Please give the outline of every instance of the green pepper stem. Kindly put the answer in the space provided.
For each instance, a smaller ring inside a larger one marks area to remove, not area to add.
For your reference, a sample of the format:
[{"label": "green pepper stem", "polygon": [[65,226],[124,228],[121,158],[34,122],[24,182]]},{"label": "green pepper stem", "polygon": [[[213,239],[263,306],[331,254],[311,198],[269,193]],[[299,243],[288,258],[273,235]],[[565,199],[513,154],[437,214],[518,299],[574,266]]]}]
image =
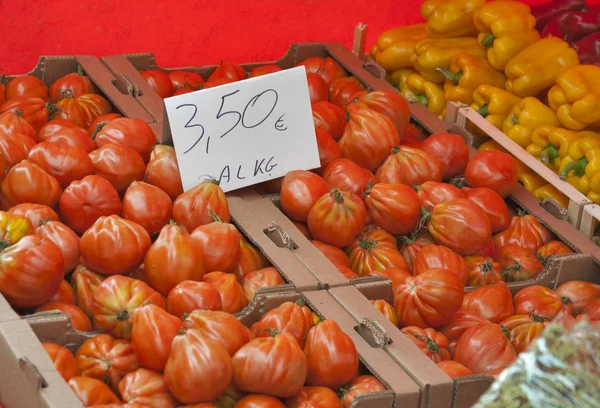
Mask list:
[{"label": "green pepper stem", "polygon": [[413,101],[417,103],[421,104],[425,106],[428,106],[429,102],[429,98],[425,95],[421,94],[422,95],[416,95],[413,97]]},{"label": "green pepper stem", "polygon": [[511,118],[513,125],[518,125],[519,123],[517,116],[513,113],[512,112]]},{"label": "green pepper stem", "polygon": [[576,161],[571,162],[567,164],[559,174],[561,179],[566,179],[571,171],[573,171],[573,174],[579,177],[583,176],[585,173],[585,168],[589,162],[585,157],[582,157]]},{"label": "green pepper stem", "polygon": [[477,111],[477,113],[481,115],[481,116],[485,118],[486,117],[489,115],[488,104],[483,104]]},{"label": "green pepper stem", "polygon": [[558,151],[557,147],[551,144],[549,144],[543,148],[541,153],[540,155],[540,159],[542,163],[549,163],[554,164],[555,161],[558,156]]},{"label": "green pepper stem", "polygon": [[490,33],[484,37],[481,42],[481,44],[484,48],[488,48],[493,45],[493,44],[495,40],[495,36],[491,33]]},{"label": "green pepper stem", "polygon": [[459,85],[460,78],[462,77],[463,73],[463,71],[458,71],[457,73],[453,73],[448,70],[441,68],[437,68],[436,70],[443,74],[445,78],[452,82],[455,86]]}]

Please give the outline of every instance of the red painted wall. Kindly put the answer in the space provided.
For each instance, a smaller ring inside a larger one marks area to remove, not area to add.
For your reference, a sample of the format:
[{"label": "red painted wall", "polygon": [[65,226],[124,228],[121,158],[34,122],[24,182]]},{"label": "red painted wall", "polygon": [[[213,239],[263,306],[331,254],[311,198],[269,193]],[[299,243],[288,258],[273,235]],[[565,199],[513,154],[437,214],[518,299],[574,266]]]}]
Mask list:
[{"label": "red painted wall", "polygon": [[[423,1],[405,0],[216,0],[209,1],[187,0],[11,0],[1,2],[2,23],[0,27],[0,67],[6,73],[24,73],[32,68],[40,55],[90,54],[100,56],[121,53],[154,51],[159,65],[170,67],[215,64],[221,59],[243,62],[271,61],[281,57],[292,42],[339,41],[351,47],[354,28],[360,21],[369,25],[368,46],[373,44],[379,34],[387,29],[420,21],[419,8]],[[528,4],[540,4],[545,0],[527,0]]]}]

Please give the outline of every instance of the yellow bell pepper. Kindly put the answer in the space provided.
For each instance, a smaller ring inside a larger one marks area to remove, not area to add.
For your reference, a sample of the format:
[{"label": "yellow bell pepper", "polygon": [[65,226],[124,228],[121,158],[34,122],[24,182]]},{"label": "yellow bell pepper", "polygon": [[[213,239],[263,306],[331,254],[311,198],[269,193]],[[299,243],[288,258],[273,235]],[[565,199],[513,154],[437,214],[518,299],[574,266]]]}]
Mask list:
[{"label": "yellow bell pepper", "polygon": [[584,131],[576,132],[579,137],[580,135],[580,138],[591,137],[596,138],[600,138],[600,133],[594,131],[586,130]]},{"label": "yellow bell pepper", "polygon": [[560,172],[568,164],[579,159],[584,156],[586,151],[591,149],[600,148],[600,140],[596,135],[590,136],[583,136],[584,134],[588,134],[588,132],[579,132],[577,136],[580,136],[579,140],[572,143],[568,150],[568,155],[564,157],[561,161],[560,168]]},{"label": "yellow bell pepper", "polygon": [[532,143],[526,147],[526,151],[528,152],[554,171],[559,171],[562,159],[568,156],[569,150],[573,144],[581,138],[576,133],[566,129],[545,124],[537,127],[532,133],[531,139]]},{"label": "yellow bell pepper", "polygon": [[426,0],[421,7],[421,13],[423,17],[427,22],[428,33],[430,37],[445,37],[443,38],[470,36],[477,34],[473,21],[473,16],[476,10],[485,3],[486,0]]},{"label": "yellow bell pepper", "polygon": [[569,201],[568,197],[561,193],[556,187],[551,184],[546,184],[534,190],[533,194],[541,201],[545,199],[553,199],[562,207],[566,209],[568,208]]},{"label": "yellow bell pepper", "polygon": [[556,111],[559,119],[563,126],[572,130],[581,130],[588,126],[600,123],[600,67],[593,65],[579,65],[567,69],[556,76],[556,84],[550,90],[548,94],[548,100],[551,108]]},{"label": "yellow bell pepper", "polygon": [[426,106],[432,112],[436,115],[442,115],[446,107],[446,102],[443,89],[437,84],[426,81],[420,74],[412,74],[407,77],[406,81],[400,90],[403,95],[410,101],[420,103]]},{"label": "yellow bell pepper", "polygon": [[563,167],[560,173],[560,177],[567,180],[571,183],[588,198],[595,203],[600,203],[600,148],[597,147],[585,150],[585,155],[578,159],[569,163]]},{"label": "yellow bell pepper", "polygon": [[[559,171],[559,175],[570,184],[586,195],[590,192],[589,184],[585,178],[582,181],[583,172],[579,171],[572,171],[573,169],[577,170],[577,162],[585,157],[587,151],[600,149],[600,139],[595,136],[586,136],[588,137],[583,137],[571,145],[569,149],[569,154],[561,161],[561,165]],[[588,132],[580,132],[580,134],[586,133]]]},{"label": "yellow bell pepper", "polygon": [[502,131],[511,139],[525,149],[531,142],[531,134],[539,125],[548,124],[557,127],[561,126],[554,111],[535,98],[528,97],[523,99],[517,104],[513,108],[511,112],[504,121]]},{"label": "yellow bell pepper", "polygon": [[426,39],[421,41],[415,45],[414,52],[412,56],[413,66],[427,81],[442,84],[446,81],[443,74],[436,69],[440,68],[449,70],[451,59],[456,55],[462,53],[466,53],[477,56],[485,57],[485,51],[475,38],[464,38]]},{"label": "yellow bell pepper", "polygon": [[391,84],[395,86],[400,90],[404,83],[405,85],[407,77],[413,74],[417,74],[417,71],[411,68],[404,68],[393,71],[387,75],[387,79]]},{"label": "yellow bell pepper", "polygon": [[568,43],[556,37],[546,37],[526,47],[509,61],[505,69],[505,73],[508,78],[505,88],[517,95],[522,97],[535,96],[555,85],[557,75],[566,69],[579,64],[579,59],[576,50],[570,47]]},{"label": "yellow bell pepper", "polygon": [[376,45],[371,48],[371,57],[381,66],[388,71],[394,71],[403,68],[413,67],[411,59],[415,45],[420,41],[427,38],[427,31],[426,24],[416,24],[414,25],[395,28],[386,31],[378,37]]},{"label": "yellow bell pepper", "polygon": [[508,153],[500,144],[493,140],[492,140],[485,142],[478,147],[478,151],[480,152],[489,151],[498,151],[506,153]]},{"label": "yellow bell pepper", "polygon": [[478,39],[487,50],[487,57],[490,63],[495,69],[504,70],[508,62],[524,48],[540,39],[540,34],[535,30],[536,20],[532,14],[529,6],[521,2],[500,0],[487,3],[476,11],[474,17],[474,23],[479,32]]},{"label": "yellow bell pepper", "polygon": [[481,85],[473,92],[473,103],[471,107],[498,129],[502,129],[502,124],[513,108],[521,99],[513,94],[500,88],[488,85]]},{"label": "yellow bell pepper", "polygon": [[473,94],[476,88],[482,85],[486,84],[497,87],[503,87],[506,79],[503,73],[495,70],[484,57],[479,57],[464,53],[459,53],[451,59],[450,66],[448,70],[442,68],[438,69],[446,78],[444,86],[446,100],[462,102],[470,105],[473,101]]}]

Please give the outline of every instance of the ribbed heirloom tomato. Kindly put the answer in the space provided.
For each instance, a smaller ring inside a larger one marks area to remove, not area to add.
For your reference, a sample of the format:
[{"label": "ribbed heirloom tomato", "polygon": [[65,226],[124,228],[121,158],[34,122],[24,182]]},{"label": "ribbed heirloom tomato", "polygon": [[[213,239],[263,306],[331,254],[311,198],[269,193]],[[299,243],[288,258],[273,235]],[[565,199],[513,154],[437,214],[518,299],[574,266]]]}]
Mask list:
[{"label": "ribbed heirloom tomato", "polygon": [[309,212],[307,221],[309,229],[315,239],[338,247],[344,247],[351,244],[354,239],[361,231],[365,224],[367,216],[364,202],[357,196],[349,192],[344,192],[334,189],[327,194],[321,197],[315,204]]},{"label": "ribbed heirloom tomato", "polygon": [[205,181],[182,194],[174,201],[172,210],[173,218],[177,223],[186,227],[188,231],[192,231],[199,226],[212,223],[214,219],[213,213],[217,215],[222,222],[230,223],[230,216],[228,204],[223,190],[219,187],[218,182],[214,181]]},{"label": "ribbed heirloom tomato", "polygon": [[48,97],[48,88],[42,80],[30,75],[24,75],[13,78],[6,86],[6,90],[5,91],[7,100],[12,98],[21,96],[41,98],[47,101]]},{"label": "ribbed heirloom tomato", "polygon": [[371,300],[371,302],[377,310],[381,312],[386,318],[389,321],[395,326],[398,326],[398,319],[397,314],[395,310],[391,304],[386,301],[382,299],[378,299],[376,300]]},{"label": "ribbed heirloom tomato", "polygon": [[344,408],[349,408],[352,404],[354,400],[358,395],[381,391],[385,391],[387,388],[376,377],[369,375],[363,375],[354,379],[347,389],[347,391],[342,397],[342,403]]},{"label": "ribbed heirloom tomato", "polygon": [[72,287],[68,281],[63,279],[60,284],[59,288],[55,294],[47,303],[63,303],[75,305],[76,303],[74,291]]},{"label": "ribbed heirloom tomato", "polygon": [[264,268],[270,265],[270,264],[266,257],[242,236],[240,240],[240,257],[238,265],[235,266],[233,272],[237,279],[241,281],[246,274],[256,270]]},{"label": "ribbed heirloom tomato", "polygon": [[433,181],[427,181],[419,186],[415,186],[417,193],[422,205],[429,210],[439,203],[448,202],[458,198],[465,198],[465,196],[461,190],[450,184],[444,183],[440,183]]},{"label": "ribbed heirloom tomato", "polygon": [[503,320],[515,314],[515,309],[512,300],[512,294],[505,282],[500,281],[491,285],[487,285],[467,293],[464,297],[464,301],[460,310],[474,313],[493,323],[499,323]]},{"label": "ribbed heirloom tomato", "polygon": [[199,310],[195,310],[188,315],[183,319],[186,328],[191,328],[199,330],[203,335],[209,339],[222,344],[232,357],[243,345],[254,339],[252,331],[245,327],[236,317],[229,313],[220,311]]},{"label": "ribbed heirloom tomato", "polygon": [[443,172],[441,164],[437,158],[424,150],[406,146],[395,146],[391,151],[383,163],[376,172],[376,178],[379,183],[404,184],[411,186],[415,186],[420,185],[427,181],[441,182]]},{"label": "ribbed heirloom tomato", "polygon": [[12,112],[6,112],[1,114],[0,115],[0,133],[13,134],[20,134],[26,136],[35,142],[38,141],[38,136],[35,129],[26,121],[18,115]]},{"label": "ribbed heirloom tomato", "polygon": [[52,105],[41,98],[22,96],[18,96],[6,101],[6,102],[0,106],[0,113],[11,112],[22,118],[34,128],[35,132],[38,132],[45,123],[48,122],[49,116],[49,112],[48,107]]},{"label": "ribbed heirloom tomato", "polygon": [[431,135],[423,141],[422,147],[424,151],[429,153],[437,158],[441,164],[443,171],[442,179],[446,180],[457,175],[463,174],[469,160],[469,148],[461,136],[449,133],[438,133]]},{"label": "ribbed heirloom tomato", "polygon": [[54,208],[57,206],[62,190],[57,180],[35,164],[27,160],[23,160],[18,164],[10,169],[0,184],[0,205],[2,209],[7,210],[16,205],[22,203],[36,203],[46,205]]},{"label": "ribbed heirloom tomato", "polygon": [[208,81],[209,82],[223,79],[228,81],[233,82],[239,81],[247,78],[247,74],[243,68],[239,65],[228,61],[221,61],[213,73],[209,76]]},{"label": "ribbed heirloom tomato", "polygon": [[514,158],[505,153],[497,151],[485,151],[478,154],[471,159],[467,165],[465,171],[465,180],[474,187],[488,187],[497,192],[503,198],[509,196],[518,183],[518,168]]},{"label": "ribbed heirloom tomato", "polygon": [[536,254],[543,263],[551,257],[560,255],[564,255],[573,254],[574,252],[571,248],[561,241],[551,241],[547,244],[546,244],[539,248]]},{"label": "ribbed heirloom tomato", "polygon": [[502,198],[493,190],[487,187],[473,188],[463,187],[462,190],[466,198],[474,203],[485,212],[491,224],[492,233],[496,233],[505,230],[510,225],[510,218],[507,205]]},{"label": "ribbed heirloom tomato", "polygon": [[316,130],[323,130],[329,134],[337,141],[342,137],[345,126],[345,113],[342,108],[332,103],[325,101],[321,101],[312,104],[312,113],[314,125]]},{"label": "ribbed heirloom tomato", "polygon": [[412,272],[414,261],[419,252],[425,247],[431,244],[436,244],[436,243],[432,236],[427,232],[423,232],[415,236],[406,236],[402,237],[400,241],[402,244],[399,249],[406,261],[409,266],[409,271],[410,269]]},{"label": "ribbed heirloom tomato", "polygon": [[424,329],[414,326],[406,326],[400,330],[429,358],[436,363],[443,360],[450,360],[450,352],[448,351],[449,343],[447,338],[441,333],[430,328]]},{"label": "ribbed heirloom tomato", "polygon": [[501,249],[505,244],[515,244],[534,253],[542,246],[550,242],[553,238],[553,234],[534,217],[528,214],[521,213],[512,217],[508,228],[494,236],[495,245],[497,249]]},{"label": "ribbed heirloom tomato", "polygon": [[497,259],[504,271],[503,276],[507,282],[522,281],[534,278],[542,272],[544,266],[538,259],[535,254],[526,249],[522,248],[515,244],[506,244],[499,249]]},{"label": "ribbed heirloom tomato", "polygon": [[166,192],[172,200],[176,200],[178,196],[183,193],[183,189],[174,147],[162,145],[157,145],[152,151],[149,162],[146,167],[146,171],[144,180]]},{"label": "ribbed heirloom tomato", "polygon": [[76,305],[83,310],[91,320],[93,317],[93,292],[97,286],[101,284],[105,277],[92,271],[83,265],[78,265],[75,269],[71,277],[71,283],[74,289],[75,295]]},{"label": "ribbed heirloom tomato", "polygon": [[409,233],[416,228],[421,214],[419,198],[413,189],[409,186],[401,184],[390,184],[378,183],[367,189],[365,193],[365,203],[369,214],[374,224],[388,232],[395,235],[404,235]]},{"label": "ribbed heirloom tomato", "polygon": [[203,279],[205,282],[209,283],[221,294],[222,310],[233,314],[242,311],[248,304],[247,297],[243,288],[234,275],[232,274],[217,271],[206,274]]},{"label": "ribbed heirloom tomato", "polygon": [[347,77],[335,79],[329,84],[330,101],[338,106],[345,107],[352,99],[353,95],[364,90],[365,88],[364,84],[354,76]]},{"label": "ribbed heirloom tomato", "polygon": [[427,245],[415,257],[412,270],[414,277],[432,268],[438,268],[445,269],[457,275],[463,284],[467,284],[468,276],[464,259],[459,255],[447,247],[435,245]]},{"label": "ribbed heirloom tomato", "polygon": [[475,313],[466,311],[458,310],[449,322],[449,323],[440,329],[440,332],[449,340],[449,350],[453,355],[456,344],[466,330],[471,327],[483,324],[491,323],[488,320]]},{"label": "ribbed heirloom tomato", "polygon": [[343,136],[339,142],[342,152],[343,157],[351,160],[360,166],[374,172],[382,165],[394,147],[399,144],[400,138],[396,129],[390,119],[379,113],[366,108],[357,108],[349,112],[349,119],[344,130]]},{"label": "ribbed heirloom tomato", "polygon": [[94,173],[94,165],[92,161],[85,151],[81,148],[60,143],[42,142],[33,147],[30,151],[28,156],[28,160],[37,165],[57,180],[62,188],[66,188],[72,181],[81,179],[86,176]]},{"label": "ribbed heirloom tomato", "polygon": [[313,73],[307,73],[307,79],[310,99],[311,103],[315,103],[321,101],[329,101],[329,88],[327,84],[320,75]]},{"label": "ribbed heirloom tomato", "polygon": [[95,93],[95,88],[89,78],[84,74],[82,69],[78,67],[78,72],[67,74],[53,82],[49,90],[50,100],[55,103],[62,99],[68,94],[72,95],[76,97],[86,94]]},{"label": "ribbed heirloom tomato", "polygon": [[325,131],[320,129],[315,129],[321,167],[313,170],[317,174],[321,175],[327,166],[332,162],[337,159],[342,157],[341,149],[339,145],[332,136]]},{"label": "ribbed heirloom tomato", "polygon": [[302,388],[302,390],[295,396],[286,400],[286,408],[297,408],[315,406],[321,406],[331,408],[343,408],[342,404],[337,394],[332,389],[325,387],[317,387],[319,386],[311,387],[307,386]]},{"label": "ribbed heirloom tomato", "polygon": [[54,343],[42,343],[42,345],[49,356],[58,372],[59,372],[65,381],[69,381],[72,377],[81,375],[81,372],[73,354],[66,348]]},{"label": "ribbed heirloom tomato", "polygon": [[[54,135],[67,130],[72,129],[81,130],[85,132],[83,128],[71,121],[66,119],[52,119],[41,127],[41,128],[37,134],[37,139],[34,137],[33,139],[37,141],[42,142],[46,141]],[[89,137],[89,134],[86,135]]]},{"label": "ribbed heirloom tomato", "polygon": [[68,383],[74,393],[86,407],[91,406],[105,404],[119,403],[119,399],[104,382],[93,378],[81,376],[76,376],[70,379]]},{"label": "ribbed heirloom tomato", "polygon": [[201,281],[206,271],[203,257],[197,244],[188,233],[184,227],[177,225],[166,225],[161,231],[157,239],[145,252],[144,257],[145,274],[151,286],[165,296],[178,284],[187,280]]},{"label": "ribbed heirloom tomato", "polygon": [[253,78],[254,77],[265,75],[277,72],[282,71],[282,68],[277,65],[273,64],[266,64],[268,65],[263,65],[252,69],[249,75],[249,77]]},{"label": "ribbed heirloom tomato", "polygon": [[571,300],[567,297],[562,296],[551,289],[538,285],[533,285],[520,290],[514,297],[515,314],[520,315],[528,315],[532,313],[547,319],[554,319],[560,312],[565,311],[570,314],[572,310]]},{"label": "ribbed heirloom tomato", "polygon": [[143,70],[139,72],[141,75],[155,92],[163,99],[172,96],[174,92],[174,87],[170,77],[165,72],[158,70]]},{"label": "ribbed heirloom tomato", "polygon": [[85,130],[78,128],[70,128],[58,131],[51,136],[46,139],[47,142],[52,143],[57,143],[80,148],[84,150],[88,154],[95,150],[96,146],[95,142],[91,139]]},{"label": "ribbed heirloom tomato", "polygon": [[98,148],[108,144],[120,144],[131,148],[141,155],[144,162],[148,162],[152,151],[156,143],[156,138],[152,130],[148,124],[142,120],[137,118],[119,118],[111,121],[104,126],[101,131],[96,134],[95,141]]},{"label": "ribbed heirloom tomato", "polygon": [[80,331],[92,331],[92,324],[90,320],[84,312],[79,308],[73,304],[64,303],[56,302],[48,302],[37,308],[35,312],[55,311],[59,311],[69,317],[73,328]]},{"label": "ribbed heirloom tomato", "polygon": [[245,275],[242,281],[242,286],[246,295],[249,304],[254,299],[256,291],[262,288],[278,286],[287,284],[287,282],[274,267],[268,267],[266,268],[251,272]]},{"label": "ribbed heirloom tomato", "polygon": [[140,225],[152,236],[158,234],[164,226],[168,224],[171,218],[172,202],[168,194],[153,185],[139,181],[134,181],[127,189],[123,198],[122,209],[122,217]]},{"label": "ribbed heirloom tomato", "polygon": [[[3,162],[5,162],[5,167],[11,167],[17,165],[24,159],[26,159],[30,151],[36,143],[28,137],[21,134],[9,134],[0,132],[0,153],[3,158]],[[5,176],[3,172],[2,178]]]},{"label": "ribbed heirloom tomato", "polygon": [[55,211],[46,205],[29,203],[22,203],[10,208],[9,213],[21,215],[29,220],[34,230],[36,230],[41,226],[43,222],[57,221],[59,217]]},{"label": "ribbed heirloom tomato", "polygon": [[333,161],[327,166],[322,175],[323,179],[328,183],[330,187],[342,191],[348,191],[361,197],[369,184],[375,182],[375,176],[368,170],[359,166],[350,160],[344,158],[340,158]]},{"label": "ribbed heirloom tomato", "polygon": [[153,371],[143,368],[141,368],[131,373],[127,374],[119,384],[119,391],[123,400],[143,406],[167,408],[177,408],[179,405],[169,391],[162,375]]},{"label": "ribbed heirloom tomato", "polygon": [[381,270],[372,272],[371,275],[382,276],[390,280],[392,285],[392,292],[396,293],[398,287],[404,283],[406,279],[413,276],[406,270],[402,269],[388,269],[386,270]]},{"label": "ribbed heirloom tomato", "polygon": [[409,268],[403,257],[397,249],[396,241],[394,236],[379,228],[367,228],[359,237],[352,242],[350,246],[346,248],[346,252],[350,261],[351,269],[360,276],[365,276],[377,270],[383,270],[396,268],[405,269]]},{"label": "ribbed heirloom tomato", "polygon": [[467,286],[483,286],[493,284],[502,280],[502,269],[500,264],[489,257],[485,257],[478,255],[472,255],[464,258],[468,276],[468,281]]},{"label": "ribbed heirloom tomato", "polygon": [[295,337],[301,347],[303,349],[308,331],[315,323],[313,317],[313,313],[305,304],[303,300],[299,300],[295,302],[286,302],[279,306],[267,312],[257,323],[253,324],[251,329],[256,337],[266,337],[270,336],[269,329],[275,330],[280,333],[288,333]]},{"label": "ribbed heirloom tomato", "polygon": [[438,367],[442,369],[450,378],[456,378],[473,375],[473,372],[459,363],[454,361],[449,360],[445,360],[437,363]]},{"label": "ribbed heirloom tomato", "polygon": [[111,182],[119,194],[123,194],[132,182],[142,180],[144,176],[145,166],[144,162],[139,154],[134,150],[124,145],[114,144],[107,144],[92,152],[88,155],[93,164],[95,174],[104,178]]},{"label": "ribbed heirloom tomato", "polygon": [[565,282],[556,289],[556,293],[562,297],[567,297],[572,304],[573,312],[576,315],[580,313],[594,300],[600,298],[600,285],[595,283],[577,280],[572,280],[574,281]]},{"label": "ribbed heirloom tomato", "polygon": [[180,317],[190,313],[195,310],[213,310],[217,311],[222,309],[222,305],[220,293],[209,283],[187,280],[180,283],[171,290],[167,297],[167,308],[172,315]]},{"label": "ribbed heirloom tomato", "polygon": [[369,92],[359,97],[357,102],[365,104],[368,108],[378,112],[384,115],[390,119],[396,128],[401,140],[403,139],[410,119],[410,112],[408,103],[406,101],[398,92],[385,90],[378,90]]},{"label": "ribbed heirloom tomato", "polygon": [[286,215],[295,220],[302,222],[306,222],[310,210],[321,197],[329,192],[329,186],[326,181],[316,174],[308,171],[299,170],[287,173],[282,182],[280,192],[280,198],[281,206]]},{"label": "ribbed heirloom tomato", "polygon": [[189,89],[196,90],[201,89],[198,87],[206,82],[198,73],[188,71],[176,70],[168,74],[169,77],[173,86],[174,90],[183,89]]},{"label": "ribbed heirloom tomato", "polygon": [[515,350],[518,353],[524,352],[534,340],[541,335],[545,328],[545,318],[536,315],[533,313],[530,315],[516,315],[509,318],[500,323],[500,326],[506,329],[509,334],[509,339]]},{"label": "ribbed heirloom tomato", "polygon": [[516,360],[517,355],[508,337],[502,327],[496,324],[489,323],[472,327],[465,331],[458,342],[454,354],[454,360],[469,369],[475,374],[484,374],[496,369],[507,367]]},{"label": "ribbed heirloom tomato", "polygon": [[309,57],[298,63],[296,66],[304,66],[307,73],[316,73],[322,76],[326,83],[330,85],[333,80],[347,76],[346,70],[334,59],[330,57],[323,58],[321,57]]},{"label": "ribbed heirloom tomato", "polygon": [[72,121],[85,129],[89,127],[93,120],[102,115],[111,113],[112,109],[110,102],[103,97],[97,94],[86,94],[75,96],[69,91],[67,91],[64,98],[57,102],[54,109],[54,114],[53,118],[58,118],[67,119]]},{"label": "ribbed heirloom tomato", "polygon": [[343,266],[350,267],[350,261],[347,255],[340,248],[332,246],[316,240],[312,240],[311,242],[331,263],[337,266]]},{"label": "ribbed heirloom tomato", "polygon": [[91,138],[95,139],[96,136],[104,126],[114,119],[122,118],[123,116],[118,113],[110,113],[99,116],[94,119],[90,125],[87,130]]},{"label": "ribbed heirloom tomato", "polygon": [[258,394],[251,394],[244,397],[238,401],[235,405],[236,408],[286,408],[286,406],[278,399],[270,396]]}]

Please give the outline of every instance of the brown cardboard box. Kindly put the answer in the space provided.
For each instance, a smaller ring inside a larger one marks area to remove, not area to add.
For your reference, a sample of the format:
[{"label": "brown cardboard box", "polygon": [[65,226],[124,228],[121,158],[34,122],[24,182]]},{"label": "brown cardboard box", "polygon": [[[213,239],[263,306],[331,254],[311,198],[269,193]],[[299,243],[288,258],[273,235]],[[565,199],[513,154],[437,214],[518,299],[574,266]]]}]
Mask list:
[{"label": "brown cardboard box", "polygon": [[[118,55],[103,57],[102,62],[117,76],[125,76],[131,83],[135,84],[135,89],[140,91],[135,93],[136,98],[152,114],[154,123],[165,124],[162,133],[156,135],[160,143],[172,145],[172,140],[164,111],[164,102],[150,87],[139,73],[138,70],[158,69],[167,73],[177,70],[191,71],[199,74],[207,79],[217,66],[165,68],[159,66],[151,53]],[[241,64],[248,71],[259,66],[269,64],[275,64],[285,69],[294,67],[298,63],[309,57],[317,56],[322,57],[332,57],[367,86],[371,90],[396,90],[393,86],[383,79],[373,76],[369,71],[374,63],[365,63],[340,43],[302,43],[300,44],[292,44],[287,52],[281,59],[271,62]],[[440,120],[421,104],[410,103],[411,115],[415,123],[430,133],[444,132],[449,126]]]},{"label": "brown cardboard box", "polygon": [[18,320],[19,318],[18,314],[14,311],[6,299],[0,293],[0,323],[2,323],[6,321]]}]

